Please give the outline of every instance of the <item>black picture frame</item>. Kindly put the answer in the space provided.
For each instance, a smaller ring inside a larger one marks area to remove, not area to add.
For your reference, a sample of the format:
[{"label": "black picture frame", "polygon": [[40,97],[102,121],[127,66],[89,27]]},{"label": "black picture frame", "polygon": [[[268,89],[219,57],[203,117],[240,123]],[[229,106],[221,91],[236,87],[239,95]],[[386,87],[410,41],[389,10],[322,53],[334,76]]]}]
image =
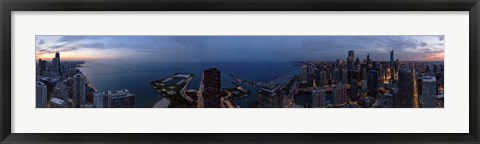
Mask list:
[{"label": "black picture frame", "polygon": [[[479,25],[480,5],[479,0],[3,0],[0,2],[1,28],[0,55],[1,53],[0,74],[1,85],[0,90],[0,115],[1,119],[0,126],[0,143],[124,143],[296,143],[300,142],[307,143],[461,143],[470,144],[479,143],[479,114],[478,83],[479,79],[478,75],[479,65],[480,23]],[[11,86],[12,79],[11,32],[11,11],[469,11],[469,72],[470,76],[469,87],[469,133],[460,134],[446,133],[417,134],[413,133],[396,133],[352,134],[353,133],[333,134],[227,134],[223,133],[199,134],[100,134],[53,134],[11,133],[11,101],[12,97]]]}]

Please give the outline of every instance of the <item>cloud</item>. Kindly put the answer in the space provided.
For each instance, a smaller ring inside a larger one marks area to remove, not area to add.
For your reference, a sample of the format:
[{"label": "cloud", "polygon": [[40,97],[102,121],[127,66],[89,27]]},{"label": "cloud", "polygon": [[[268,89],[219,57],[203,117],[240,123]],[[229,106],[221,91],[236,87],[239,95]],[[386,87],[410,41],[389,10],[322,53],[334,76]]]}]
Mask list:
[{"label": "cloud", "polygon": [[[63,52],[66,52],[78,50],[80,48],[69,46],[64,46],[66,47],[61,47],[63,48],[59,51]],[[43,50],[39,50],[38,52],[49,53],[54,53],[58,50],[54,49],[41,49]]]},{"label": "cloud", "polygon": [[[126,56],[133,52],[138,54],[133,58],[138,59],[154,55],[154,59],[163,60],[199,60],[210,61],[221,60],[225,61],[232,60],[257,60],[278,61],[306,59],[310,59],[333,60],[346,58],[348,50],[354,50],[356,57],[365,58],[367,53],[379,60],[389,59],[388,52],[394,49],[397,58],[403,59],[419,57],[425,57],[429,54],[440,53],[444,51],[443,37],[433,36],[62,36],[50,44],[47,37],[45,44],[37,46],[37,52],[44,53],[53,53],[58,49],[63,52],[87,49],[97,49],[101,54],[101,50],[112,49],[104,52],[120,54],[121,53]],[[44,38],[39,38],[37,43]]]},{"label": "cloud", "polygon": [[45,40],[43,39],[39,39],[41,40],[38,40],[36,44],[39,45],[43,45],[45,42]]},{"label": "cloud", "polygon": [[56,42],[69,42],[67,43],[75,42],[88,39],[93,37],[87,36],[63,36],[59,38]]},{"label": "cloud", "polygon": [[444,36],[439,36],[438,39],[439,37],[439,41],[444,41]]},{"label": "cloud", "polygon": [[424,60],[443,60],[444,56],[444,53],[442,52],[440,53],[436,53],[428,54],[425,58]]},{"label": "cloud", "polygon": [[149,50],[134,50],[135,52],[146,53],[154,53],[159,51]]},{"label": "cloud", "polygon": [[95,42],[93,43],[86,43],[76,44],[77,47],[84,48],[92,48],[101,49],[105,49],[107,48],[104,43],[99,42]]}]

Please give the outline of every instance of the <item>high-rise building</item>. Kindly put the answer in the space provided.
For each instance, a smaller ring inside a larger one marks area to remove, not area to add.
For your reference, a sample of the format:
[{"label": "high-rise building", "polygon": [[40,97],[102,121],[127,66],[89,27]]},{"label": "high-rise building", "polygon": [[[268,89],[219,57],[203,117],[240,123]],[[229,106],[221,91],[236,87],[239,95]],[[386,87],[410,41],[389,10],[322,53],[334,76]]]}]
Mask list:
[{"label": "high-rise building", "polygon": [[262,87],[257,96],[258,106],[260,108],[283,108],[285,105],[285,93],[281,90],[270,89],[274,87]]},{"label": "high-rise building", "polygon": [[315,68],[314,81],[314,86],[320,86],[321,84],[321,73],[320,75],[321,71],[322,70],[316,69]]},{"label": "high-rise building", "polygon": [[362,68],[361,71],[361,78],[362,80],[366,80],[367,78],[367,69],[366,68]]},{"label": "high-rise building", "polygon": [[101,92],[94,93],[93,103],[95,108],[134,108],[135,106],[135,95],[131,93],[130,93],[128,89],[123,89],[119,90],[112,90]]},{"label": "high-rise building", "polygon": [[52,70],[50,70],[54,73],[60,74],[58,73],[59,71],[59,66],[57,62],[57,58],[53,57],[55,58],[52,58]]},{"label": "high-rise building", "polygon": [[333,83],[338,83],[341,79],[341,73],[339,69],[334,69],[333,74]]},{"label": "high-rise building", "polygon": [[365,79],[366,80],[362,80],[361,83],[361,91],[363,92],[367,92],[367,80]]},{"label": "high-rise building", "polygon": [[104,108],[107,106],[104,103],[105,98],[106,96],[105,92],[97,92],[93,94],[93,102],[94,108]]},{"label": "high-rise building", "polygon": [[350,50],[348,53],[347,62],[347,75],[349,81],[351,79],[351,75],[354,68],[354,51]]},{"label": "high-rise building", "polygon": [[359,93],[358,85],[358,81],[356,79],[352,79],[351,81],[351,85],[350,94],[351,99],[357,98]]},{"label": "high-rise building", "polygon": [[377,70],[373,69],[372,69],[368,71],[367,80],[367,90],[370,97],[372,97],[376,98],[378,94],[378,90],[379,86],[378,81],[379,74]]},{"label": "high-rise building", "polygon": [[53,67],[54,72],[58,74],[62,74],[61,69],[60,54],[58,50],[55,54],[55,58],[52,59]]},{"label": "high-rise building", "polygon": [[36,84],[36,108],[46,108],[47,104],[47,84],[46,86],[43,82],[37,81]]},{"label": "high-rise building", "polygon": [[398,74],[400,66],[400,63],[398,59],[395,61],[395,63],[394,80],[398,80]]},{"label": "high-rise building", "polygon": [[44,75],[45,71],[46,71],[47,61],[40,59],[39,60],[39,64],[38,62],[39,69],[39,73],[40,75]]},{"label": "high-rise building", "polygon": [[312,107],[325,107],[325,100],[326,96],[325,91],[322,87],[316,87],[312,92]]},{"label": "high-rise building", "polygon": [[422,96],[421,94],[422,107],[429,108],[435,108],[436,106],[436,95],[437,91],[436,78],[433,76],[423,76],[422,79]]},{"label": "high-rise building", "polygon": [[341,75],[341,79],[342,83],[347,83],[348,81],[348,73],[347,69],[342,69]]},{"label": "high-rise building", "polygon": [[331,74],[330,74],[333,78],[335,74],[334,75],[335,71],[335,69],[337,69],[336,63],[335,62],[331,62],[331,67],[330,71],[331,69]]},{"label": "high-rise building", "polygon": [[303,65],[302,67],[302,71],[301,82],[302,84],[306,84],[308,81],[308,76],[309,70],[308,69],[309,67],[307,65]]},{"label": "high-rise building", "polygon": [[384,69],[382,64],[379,64],[378,71],[379,69],[379,81],[382,82],[384,81],[385,75],[385,69]]},{"label": "high-rise building", "polygon": [[220,101],[221,87],[221,83],[220,78],[221,80],[221,74],[219,70],[215,68],[211,68],[209,69],[205,69],[203,73],[201,86],[203,87],[202,96],[203,100],[203,104],[205,108],[220,108]]},{"label": "high-rise building", "polygon": [[317,88],[318,87],[322,87],[328,84],[327,73],[323,70],[317,70],[316,73],[315,78]]},{"label": "high-rise building", "polygon": [[368,68],[371,63],[370,54],[367,54],[367,66]]},{"label": "high-rise building", "polygon": [[346,85],[342,83],[340,83],[332,85],[332,95],[333,103],[336,104],[341,104],[347,102]]},{"label": "high-rise building", "polygon": [[357,57],[355,61],[354,65],[358,65],[357,66],[361,64],[360,61],[359,57]]},{"label": "high-rise building", "polygon": [[68,101],[68,87],[65,83],[64,81],[61,81],[56,83],[54,88],[53,89],[53,97],[61,99],[65,101]]},{"label": "high-rise building", "polygon": [[399,71],[398,76],[399,74],[398,83],[397,81],[398,87],[397,102],[397,106],[403,108],[411,108],[412,106],[413,101],[414,89],[413,74],[411,69],[407,67],[403,67],[399,69]]},{"label": "high-rise building", "polygon": [[60,63],[60,54],[58,50],[55,54],[55,59],[56,57],[58,61],[56,62]]},{"label": "high-rise building", "polygon": [[390,73],[391,79],[393,79],[395,74],[395,70],[394,65],[395,67],[394,58],[394,53],[393,49],[390,53],[390,61],[389,65],[390,69]]},{"label": "high-rise building", "polygon": [[[258,103],[258,107],[261,108],[279,108],[288,107],[289,104],[293,98],[298,87],[300,82],[295,78],[290,77],[286,76],[282,76],[275,79],[269,82],[265,83],[262,84],[257,96]],[[291,87],[286,87],[289,85]]]},{"label": "high-rise building", "polygon": [[85,78],[82,73],[78,73],[73,77],[72,90],[73,107],[78,108],[83,106],[86,102],[86,87]]},{"label": "high-rise building", "polygon": [[353,66],[355,70],[359,71],[360,70],[360,66],[361,62],[360,64],[360,58],[357,57],[357,59],[355,59],[355,63],[353,63]]}]

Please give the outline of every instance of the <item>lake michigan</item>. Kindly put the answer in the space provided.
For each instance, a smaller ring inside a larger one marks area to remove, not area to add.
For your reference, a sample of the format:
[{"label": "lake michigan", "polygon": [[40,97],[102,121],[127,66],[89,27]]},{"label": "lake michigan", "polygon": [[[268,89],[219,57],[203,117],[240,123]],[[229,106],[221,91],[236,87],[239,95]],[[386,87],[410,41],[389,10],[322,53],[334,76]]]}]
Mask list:
[{"label": "lake michigan", "polygon": [[[233,78],[228,74],[232,74],[242,79],[254,82],[264,82],[269,81],[279,76],[287,75],[291,76],[300,74],[301,69],[292,62],[128,62],[106,61],[86,61],[79,69],[96,88],[98,91],[102,91],[122,89],[128,89],[132,93],[136,95],[136,107],[141,108],[151,108],[153,104],[162,99],[162,96],[154,90],[150,84],[151,81],[162,79],[176,73],[189,73],[194,74],[194,79],[187,88],[198,90],[200,83],[203,70],[214,67],[221,71],[221,87],[226,88],[235,86],[232,84]],[[250,96],[239,98],[234,100],[235,104],[241,107],[247,107],[256,102],[256,94],[260,88],[251,87],[247,87],[251,92]]]}]

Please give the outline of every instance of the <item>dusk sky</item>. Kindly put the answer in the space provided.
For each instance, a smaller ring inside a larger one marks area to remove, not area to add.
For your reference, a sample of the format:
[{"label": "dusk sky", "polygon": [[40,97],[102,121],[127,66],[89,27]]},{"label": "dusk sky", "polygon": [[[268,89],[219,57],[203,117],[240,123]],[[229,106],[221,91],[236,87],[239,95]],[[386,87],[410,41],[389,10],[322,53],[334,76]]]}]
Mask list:
[{"label": "dusk sky", "polygon": [[368,53],[373,60],[389,60],[389,51],[395,50],[395,58],[401,61],[414,60],[444,61],[444,36],[36,36],[36,59],[41,58],[50,61],[57,49],[60,51],[62,60],[106,60],[129,61],[291,61],[314,60],[327,60],[346,59],[349,50],[355,51],[355,56],[364,59]]}]

